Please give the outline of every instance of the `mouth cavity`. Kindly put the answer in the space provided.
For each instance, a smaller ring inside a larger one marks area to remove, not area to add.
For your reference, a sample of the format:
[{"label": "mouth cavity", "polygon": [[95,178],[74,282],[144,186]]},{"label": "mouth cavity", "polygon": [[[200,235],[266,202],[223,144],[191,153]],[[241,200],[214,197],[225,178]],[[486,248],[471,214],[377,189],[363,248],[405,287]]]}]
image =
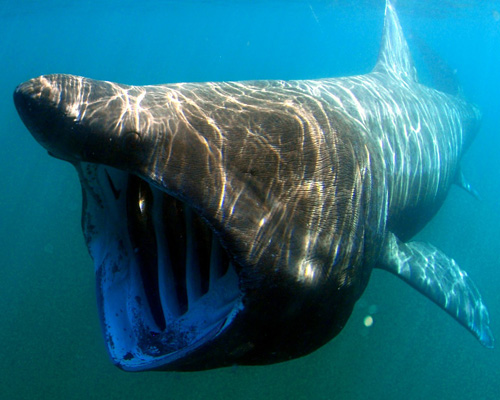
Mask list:
[{"label": "mouth cavity", "polygon": [[[232,262],[209,225],[190,206],[134,175],[107,167],[98,166],[95,172],[97,179],[91,179],[80,170],[84,192],[84,227],[88,245],[96,266],[98,301],[105,338],[111,358],[121,368],[132,371],[157,369],[179,361],[214,338],[229,325],[241,307],[241,294],[238,276]],[[93,202],[95,190],[91,182],[100,182],[100,189],[103,194],[98,201]],[[99,209],[102,215],[90,215],[85,224],[85,214]]]}]

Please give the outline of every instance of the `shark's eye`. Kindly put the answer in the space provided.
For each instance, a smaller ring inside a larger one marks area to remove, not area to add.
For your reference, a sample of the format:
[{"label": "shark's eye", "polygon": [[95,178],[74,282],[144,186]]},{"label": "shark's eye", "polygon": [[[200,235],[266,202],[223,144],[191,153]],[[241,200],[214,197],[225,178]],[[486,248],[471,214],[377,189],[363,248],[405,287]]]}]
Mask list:
[{"label": "shark's eye", "polygon": [[141,136],[138,132],[134,131],[130,131],[126,133],[125,132],[123,139],[122,145],[124,150],[129,151],[131,151],[138,150],[140,146],[142,140]]}]

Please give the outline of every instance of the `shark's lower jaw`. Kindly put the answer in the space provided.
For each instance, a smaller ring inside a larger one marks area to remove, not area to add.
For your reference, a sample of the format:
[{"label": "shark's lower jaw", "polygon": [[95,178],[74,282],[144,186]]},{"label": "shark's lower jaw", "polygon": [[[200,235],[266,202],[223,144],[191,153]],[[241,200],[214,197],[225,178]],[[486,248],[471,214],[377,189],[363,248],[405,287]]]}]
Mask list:
[{"label": "shark's lower jaw", "polygon": [[79,164],[77,168],[81,178],[84,201],[82,223],[89,251],[93,257],[96,269],[98,304],[104,336],[112,360],[122,369],[132,371],[168,368],[212,340],[228,326],[242,307],[238,276],[233,265],[216,236],[202,219],[186,204],[172,197],[135,176],[119,170],[94,164]]}]

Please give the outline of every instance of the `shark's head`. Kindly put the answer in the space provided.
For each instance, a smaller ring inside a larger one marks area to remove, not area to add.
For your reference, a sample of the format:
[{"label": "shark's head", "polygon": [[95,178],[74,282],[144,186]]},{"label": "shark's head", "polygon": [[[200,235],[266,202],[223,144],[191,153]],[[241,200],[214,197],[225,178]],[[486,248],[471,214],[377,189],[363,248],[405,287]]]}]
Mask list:
[{"label": "shark's head", "polygon": [[[362,218],[363,200],[359,178],[362,174],[349,159],[359,146],[343,143],[342,149],[324,139],[313,119],[301,118],[292,105],[278,101],[274,107],[266,107],[266,99],[248,98],[247,105],[239,104],[240,88],[235,85],[186,84],[143,87],[128,86],[67,75],[47,75],[22,83],[13,94],[17,110],[34,137],[54,156],[75,164],[83,187],[83,231],[96,268],[98,303],[104,335],[112,360],[123,369],[133,371],[152,369],[195,370],[238,364],[263,364],[281,361],[307,354],[328,341],[343,328],[368,278],[370,268],[359,269],[366,234],[358,220]],[[337,131],[348,130],[340,122]],[[228,92],[216,98],[219,90]]]},{"label": "shark's head", "polygon": [[[138,115],[132,115],[131,109],[135,104],[127,104],[127,100],[140,95],[136,90],[108,82],[100,82],[78,77],[70,77],[63,75],[49,75],[33,79],[18,86],[14,94],[15,103],[21,118],[38,142],[44,146],[52,156],[72,162],[95,162],[113,165],[119,164],[132,165],[134,156],[142,162],[141,143],[148,140],[148,136],[140,137],[141,132],[149,127],[140,126]],[[137,112],[141,109],[140,98],[137,98]],[[116,112],[123,113],[117,118]],[[132,91],[128,97],[128,90]]]}]

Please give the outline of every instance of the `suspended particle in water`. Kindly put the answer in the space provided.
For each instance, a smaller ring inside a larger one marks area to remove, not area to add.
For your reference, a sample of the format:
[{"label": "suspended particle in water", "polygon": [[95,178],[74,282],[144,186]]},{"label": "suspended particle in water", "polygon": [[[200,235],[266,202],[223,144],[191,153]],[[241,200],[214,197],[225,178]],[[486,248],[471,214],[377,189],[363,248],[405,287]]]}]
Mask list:
[{"label": "suspended particle in water", "polygon": [[372,316],[370,315],[366,315],[363,321],[365,327],[370,327],[372,326],[374,321]]},{"label": "suspended particle in water", "polygon": [[373,304],[368,307],[368,313],[371,314],[375,314],[377,313],[379,309],[377,305],[375,304]]}]

